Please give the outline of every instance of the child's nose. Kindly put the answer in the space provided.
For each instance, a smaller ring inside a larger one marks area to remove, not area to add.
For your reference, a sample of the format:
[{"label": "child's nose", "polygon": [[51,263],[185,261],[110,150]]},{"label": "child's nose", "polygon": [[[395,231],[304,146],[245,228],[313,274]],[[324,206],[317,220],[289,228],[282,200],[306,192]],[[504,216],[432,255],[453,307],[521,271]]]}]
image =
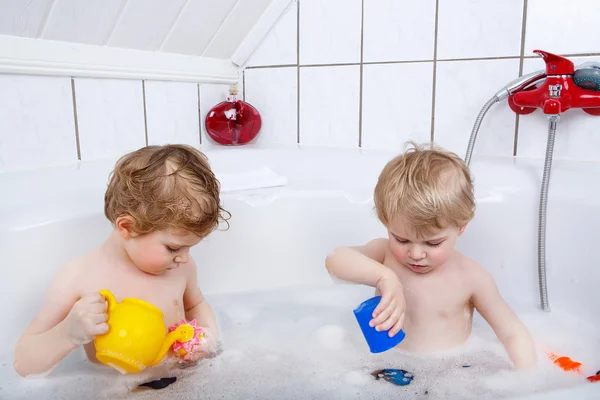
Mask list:
[{"label": "child's nose", "polygon": [[417,261],[422,259],[425,258],[426,255],[422,248],[419,246],[413,246],[409,251],[409,255],[412,259]]},{"label": "child's nose", "polygon": [[189,252],[188,250],[184,250],[181,254],[179,254],[175,257],[174,262],[179,263],[184,263],[188,262],[189,258]]}]

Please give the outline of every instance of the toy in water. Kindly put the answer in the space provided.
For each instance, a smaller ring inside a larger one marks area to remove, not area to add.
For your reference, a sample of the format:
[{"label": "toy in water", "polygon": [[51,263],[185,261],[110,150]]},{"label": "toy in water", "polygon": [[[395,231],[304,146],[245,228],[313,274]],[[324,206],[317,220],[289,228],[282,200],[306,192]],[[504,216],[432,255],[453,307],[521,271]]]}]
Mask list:
[{"label": "toy in water", "polygon": [[401,386],[405,386],[411,383],[415,376],[411,373],[401,369],[383,369],[381,370],[376,370],[370,374],[375,377],[376,380],[382,379],[395,385]]},{"label": "toy in water", "polygon": [[356,318],[371,352],[374,353],[379,353],[384,352],[398,345],[405,337],[405,333],[401,330],[393,337],[390,338],[387,331],[377,331],[375,327],[371,327],[369,323],[373,318],[372,313],[381,300],[381,296],[377,296],[367,300],[362,303],[353,311]]},{"label": "toy in water", "polygon": [[200,351],[200,345],[207,343],[206,333],[203,328],[197,326],[196,318],[188,323],[185,319],[181,319],[179,323],[170,327],[169,328],[169,332],[174,332],[181,326],[187,324],[193,328],[193,337],[186,341],[182,341],[176,340],[173,345],[173,351],[178,358],[180,363],[194,361],[193,353]]},{"label": "toy in water", "polygon": [[586,379],[591,382],[596,382],[600,381],[600,371],[597,371],[596,374],[588,377]]},{"label": "toy in water", "polygon": [[97,359],[103,363],[114,368],[123,374],[128,373],[139,373],[147,367],[158,364],[177,340],[182,343],[194,339],[195,329],[189,324],[182,324],[167,334],[167,329],[163,320],[164,316],[161,310],[149,303],[139,299],[127,298],[118,304],[109,290],[101,290],[100,294],[105,298],[108,304],[107,308],[109,331],[105,334],[97,336],[94,341]]},{"label": "toy in water", "polygon": [[553,361],[553,363],[558,366],[565,371],[570,371],[581,372],[580,368],[582,364],[580,362],[574,361],[570,358],[565,356],[558,356],[552,353],[547,356]]},{"label": "toy in water", "polygon": [[[584,374],[581,370],[582,364],[579,362],[573,360],[569,357],[563,356],[559,356],[553,353],[547,353],[548,358],[556,365],[560,368],[567,372],[575,372],[579,374]],[[596,382],[600,381],[600,371],[597,371],[595,375],[589,376],[586,379],[590,382]]]},{"label": "toy in water", "polygon": [[176,381],[178,379],[175,377],[170,377],[168,378],[162,378],[141,384],[137,387],[142,388],[148,388],[156,390],[164,389]]}]

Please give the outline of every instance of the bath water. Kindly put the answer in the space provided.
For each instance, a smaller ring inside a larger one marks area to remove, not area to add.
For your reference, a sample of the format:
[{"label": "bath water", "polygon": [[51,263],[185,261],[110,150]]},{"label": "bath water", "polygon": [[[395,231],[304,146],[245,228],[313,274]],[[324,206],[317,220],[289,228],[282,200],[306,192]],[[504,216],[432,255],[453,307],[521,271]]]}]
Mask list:
[{"label": "bath water", "polygon": [[[472,338],[463,346],[446,352],[426,355],[411,355],[395,349],[379,354],[371,354],[352,312],[353,308],[373,294],[372,289],[350,285],[298,288],[265,292],[207,296],[218,316],[223,334],[224,350],[218,357],[201,361],[196,367],[174,370],[168,362],[135,375],[121,375],[111,369],[89,363],[80,349],[69,356],[46,377],[25,379],[18,377],[12,368],[12,360],[10,354],[0,360],[0,399],[263,399],[375,399],[389,397],[407,399],[495,399],[554,390],[576,385],[593,385],[584,379],[600,368],[600,335],[591,327],[558,310],[548,314],[537,310],[522,310],[518,313],[531,331],[540,349],[556,352],[583,363],[583,374],[563,372],[540,353],[540,368],[534,372],[518,372],[513,370],[504,350],[487,324],[480,318],[475,318]],[[404,369],[414,374],[414,380],[407,386],[399,387],[383,380],[376,380],[370,373],[383,368]],[[176,383],[162,390],[140,389],[137,385],[155,378],[178,376]]]}]

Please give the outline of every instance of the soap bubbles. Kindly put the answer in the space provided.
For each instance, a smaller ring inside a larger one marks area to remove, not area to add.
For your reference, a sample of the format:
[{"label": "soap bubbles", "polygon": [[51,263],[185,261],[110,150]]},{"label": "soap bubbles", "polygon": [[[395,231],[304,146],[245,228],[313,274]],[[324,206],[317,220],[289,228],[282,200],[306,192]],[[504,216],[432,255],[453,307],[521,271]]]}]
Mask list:
[{"label": "soap bubbles", "polygon": [[[538,343],[540,351],[540,368],[533,372],[514,371],[503,347],[484,324],[475,324],[471,338],[461,347],[437,354],[412,354],[396,349],[377,354],[370,353],[352,311],[362,297],[361,289],[344,284],[338,287],[297,289],[284,291],[225,295],[210,298],[211,304],[221,318],[224,350],[214,358],[200,360],[197,365],[182,369],[169,359],[136,375],[122,375],[110,368],[87,361],[82,349],[72,354],[47,376],[40,379],[21,379],[12,369],[12,355],[0,359],[0,398],[13,399],[155,399],[171,398],[180,400],[256,398],[265,399],[367,399],[374,398],[439,399],[455,398],[476,400],[506,398],[586,384],[585,376],[562,371],[546,358],[542,351],[551,350],[584,363],[584,374],[599,369],[600,340],[595,329],[562,313],[518,312]],[[382,379],[376,380],[371,373],[383,369],[402,369],[415,376],[407,386],[396,386]],[[141,383],[168,377],[176,377],[177,381],[160,391],[138,387]]]}]

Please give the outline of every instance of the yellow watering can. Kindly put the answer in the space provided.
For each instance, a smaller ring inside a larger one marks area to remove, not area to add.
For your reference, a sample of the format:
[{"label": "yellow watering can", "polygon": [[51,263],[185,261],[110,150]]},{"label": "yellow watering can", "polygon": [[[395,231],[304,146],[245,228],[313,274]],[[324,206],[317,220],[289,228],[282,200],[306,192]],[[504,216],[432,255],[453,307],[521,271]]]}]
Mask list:
[{"label": "yellow watering can", "polygon": [[188,324],[182,324],[173,331],[167,334],[167,329],[163,320],[164,316],[161,310],[149,303],[139,299],[127,298],[118,304],[109,290],[101,290],[100,294],[105,298],[108,304],[108,317],[109,331],[105,334],[97,336],[94,341],[97,359],[103,363],[112,367],[122,373],[137,373],[149,366],[156,365],[161,361],[175,341],[186,342],[194,338],[194,328]]}]

